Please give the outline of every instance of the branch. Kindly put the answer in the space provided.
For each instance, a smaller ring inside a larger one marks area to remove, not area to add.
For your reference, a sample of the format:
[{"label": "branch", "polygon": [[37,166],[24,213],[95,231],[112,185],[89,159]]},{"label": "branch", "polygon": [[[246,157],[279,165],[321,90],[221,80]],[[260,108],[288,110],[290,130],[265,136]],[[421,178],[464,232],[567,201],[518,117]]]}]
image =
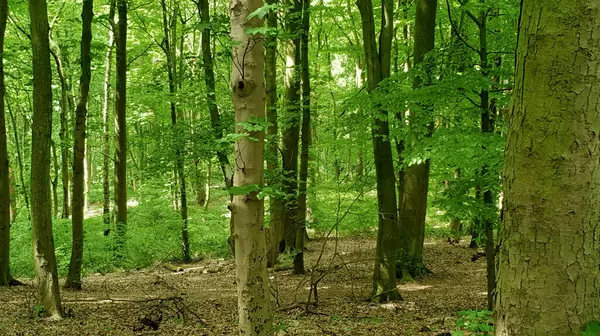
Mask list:
[{"label": "branch", "polygon": [[151,49],[154,44],[152,43],[148,45],[142,52],[131,59],[129,61],[127,64],[127,69],[129,69],[130,65],[135,61],[142,56],[146,55],[147,52]]},{"label": "branch", "polygon": [[13,24],[14,24],[16,28],[30,40],[31,40],[31,36],[9,13],[8,17]]},{"label": "branch", "polygon": [[472,19],[477,26],[481,28],[482,24],[481,21],[468,10],[465,10],[466,14]]},{"label": "branch", "polygon": [[479,50],[478,50],[472,46],[463,38],[453,22],[451,14],[451,10],[449,2],[449,0],[446,0],[448,16],[452,29],[461,42],[470,49],[477,53],[479,56],[480,52]]}]

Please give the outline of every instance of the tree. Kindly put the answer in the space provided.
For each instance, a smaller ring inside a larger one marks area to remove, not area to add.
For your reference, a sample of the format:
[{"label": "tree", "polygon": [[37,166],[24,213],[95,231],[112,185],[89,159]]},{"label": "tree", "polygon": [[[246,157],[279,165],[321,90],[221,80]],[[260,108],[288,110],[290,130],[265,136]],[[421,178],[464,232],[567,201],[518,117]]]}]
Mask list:
[{"label": "tree", "polygon": [[127,135],[126,112],[127,96],[126,98],[127,71],[127,0],[117,0],[118,21],[116,32],[116,86],[115,109],[115,162],[114,191],[115,213],[116,237],[116,254],[117,260],[123,259],[125,240],[125,234],[127,226]]},{"label": "tree", "polygon": [[285,94],[284,113],[281,124],[282,140],[283,147],[281,152],[283,175],[282,187],[285,194],[285,205],[282,210],[282,223],[283,233],[282,240],[286,249],[290,250],[296,248],[296,231],[299,223],[298,212],[298,153],[301,117],[301,105],[300,96],[301,92],[300,63],[300,37],[299,30],[301,26],[301,0],[288,0],[285,4],[289,7],[285,18],[285,27],[287,39],[285,44],[286,56],[286,69],[284,79]]},{"label": "tree", "polygon": [[[267,120],[270,124],[267,129],[267,142],[265,159],[267,164],[267,179],[269,186],[279,187],[280,181],[279,175],[280,171],[279,162],[279,155],[278,116],[277,103],[278,99],[277,90],[277,36],[275,32],[271,31],[265,35],[265,80],[266,102],[266,110]],[[267,248],[269,266],[274,266],[280,251],[280,243],[283,237],[282,218],[282,212],[283,202],[281,198],[276,195],[269,195],[269,212],[270,216],[269,229],[269,236]],[[267,14],[267,26],[276,31],[277,27],[277,11],[273,10]],[[272,5],[277,4],[276,0],[268,0],[267,4]]]},{"label": "tree", "polygon": [[296,232],[296,244],[297,252],[294,258],[294,274],[305,274],[304,263],[304,250],[306,230],[307,206],[307,188],[309,157],[309,152],[311,140],[311,123],[310,106],[311,98],[309,55],[310,12],[310,0],[302,0],[302,27],[301,48],[302,110],[301,143],[300,162],[298,201],[298,229]]},{"label": "tree", "polygon": [[[600,39],[597,33],[598,5],[595,0],[581,0],[569,2],[550,0],[523,0],[521,5],[516,66],[516,72],[505,152],[503,177],[504,199],[495,319],[496,335],[579,335],[588,323],[600,320],[600,288],[598,223],[600,219],[598,199],[600,150],[599,137],[600,112],[595,101],[600,87],[597,76],[600,62],[596,56]],[[547,12],[547,8],[560,8],[559,12]]]},{"label": "tree", "polygon": [[258,197],[258,188],[262,187],[264,176],[264,129],[258,130],[247,130],[244,125],[265,119],[265,109],[263,36],[249,35],[245,30],[263,26],[263,22],[256,16],[248,20],[249,15],[262,6],[262,0],[233,0],[230,5],[231,35],[233,40],[232,95],[236,124],[236,133],[246,135],[237,139],[235,146],[236,169],[234,178],[235,188],[246,190],[242,194],[234,195],[231,207],[235,231],[235,253],[238,295],[239,331],[240,336],[248,335],[259,336],[272,334],[272,318],[268,277],[267,271],[264,226],[264,200]]},{"label": "tree", "polygon": [[[372,296],[379,301],[397,300],[400,296],[396,287],[396,271],[398,222],[396,198],[395,178],[389,133],[388,111],[380,106],[374,106],[372,128],[373,150],[376,174],[378,210],[378,229],[376,251],[376,258],[374,267]],[[393,2],[389,0],[382,0],[382,13],[380,43],[378,51],[375,34],[375,21],[371,0],[358,0],[357,4],[361,16],[364,46],[367,68],[367,90],[372,95],[382,80],[390,76],[391,56],[391,47],[393,28]]]},{"label": "tree", "polygon": [[189,248],[188,215],[185,169],[178,137],[179,126],[177,121],[183,117],[179,115],[176,107],[175,96],[177,94],[176,75],[177,64],[176,45],[176,25],[179,9],[176,3],[169,21],[168,12],[165,0],[161,0],[164,37],[164,43],[163,50],[166,56],[170,98],[170,114],[173,132],[175,151],[175,172],[178,180],[181,202],[180,211],[182,223],[181,227],[182,239],[182,256],[184,261],[189,262],[191,259]]},{"label": "tree", "polygon": [[72,206],[72,249],[68,275],[66,280],[65,288],[81,290],[81,270],[83,255],[84,231],[83,227],[85,207],[84,197],[85,179],[84,159],[85,155],[87,107],[90,87],[91,75],[91,50],[93,10],[93,0],[84,0],[82,12],[81,68],[81,74],[79,92],[79,100],[76,109],[76,119],[74,131],[74,146]]},{"label": "tree", "polygon": [[110,3],[108,19],[109,23],[109,34],[108,43],[105,60],[105,68],[103,88],[103,105],[102,109],[103,121],[103,167],[102,171],[103,185],[103,221],[107,228],[105,232],[108,234],[110,231],[110,175],[109,167],[110,161],[110,140],[109,123],[110,87],[110,83],[112,63],[112,57],[114,46],[114,33],[116,29],[114,20],[115,12],[115,0],[111,0]]},{"label": "tree", "polygon": [[[427,199],[429,179],[430,160],[426,159],[419,163],[408,165],[404,170],[402,185],[402,203],[399,210],[400,218],[400,248],[403,254],[402,276],[407,278],[428,272],[423,263],[423,246],[425,234],[425,224],[427,208]],[[414,28],[414,66],[422,64],[426,73],[431,66],[424,63],[426,54],[434,48],[436,20],[437,0],[416,0],[416,14]],[[417,119],[430,119],[423,116],[417,116],[416,110],[412,109],[409,118],[412,122],[411,127],[418,130]],[[425,103],[419,105],[420,114],[430,113],[431,107]],[[413,83],[414,88],[420,87],[423,83],[421,76],[416,76]],[[426,128],[427,135],[430,136],[434,125],[428,121]]]},{"label": "tree", "polygon": [[32,137],[31,166],[31,214],[33,253],[35,260],[36,278],[38,293],[38,298],[43,307],[46,317],[53,319],[62,319],[64,315],[60,298],[52,229],[50,185],[50,142],[52,130],[52,84],[50,60],[49,31],[46,0],[29,0],[29,6],[31,33],[31,40],[33,60],[33,114]]},{"label": "tree", "polygon": [[10,266],[9,257],[11,214],[11,198],[9,172],[9,159],[7,149],[7,141],[5,117],[4,102],[4,94],[5,90],[4,77],[3,57],[4,51],[4,43],[8,13],[8,5],[7,0],[0,0],[0,286],[8,286],[10,281]]},{"label": "tree", "polygon": [[61,218],[70,218],[70,207],[69,203],[70,199],[69,187],[70,183],[69,168],[69,147],[68,130],[70,113],[72,112],[74,107],[73,98],[70,93],[71,87],[68,59],[63,55],[59,45],[50,39],[51,53],[55,61],[57,72],[61,86],[60,115],[60,129],[59,134],[61,147],[61,178],[63,193]]}]

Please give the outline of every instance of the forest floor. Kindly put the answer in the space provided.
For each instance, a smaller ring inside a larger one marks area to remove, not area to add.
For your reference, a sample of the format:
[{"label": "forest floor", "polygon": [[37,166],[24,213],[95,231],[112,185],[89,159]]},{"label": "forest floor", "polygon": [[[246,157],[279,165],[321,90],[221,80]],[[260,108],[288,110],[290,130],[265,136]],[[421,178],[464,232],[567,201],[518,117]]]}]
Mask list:
[{"label": "forest floor", "polygon": [[[375,242],[373,238],[352,237],[336,240],[315,239],[310,242],[305,256],[307,268],[313,268],[322,251],[324,252],[314,274],[314,279],[325,275],[318,285],[319,303],[305,311],[312,275],[292,275],[292,269],[270,270],[276,301],[274,324],[278,335],[447,335],[454,330],[458,311],[484,309],[486,300],[485,257],[473,262],[471,258],[475,252],[463,242],[459,245],[450,245],[442,238],[427,238],[425,248],[425,262],[433,274],[397,286],[404,300],[385,304],[377,304],[367,301],[370,289]],[[64,306],[70,317],[58,322],[51,322],[37,317],[39,310],[35,305],[35,289],[30,285],[0,289],[0,335],[237,335],[237,305],[234,262],[230,259],[202,261],[179,266],[180,270],[157,263],[153,269],[116,273],[88,275],[84,280],[84,291],[78,292],[61,290]],[[282,265],[290,264],[289,260],[283,260]],[[159,325],[153,324],[162,316]]]}]

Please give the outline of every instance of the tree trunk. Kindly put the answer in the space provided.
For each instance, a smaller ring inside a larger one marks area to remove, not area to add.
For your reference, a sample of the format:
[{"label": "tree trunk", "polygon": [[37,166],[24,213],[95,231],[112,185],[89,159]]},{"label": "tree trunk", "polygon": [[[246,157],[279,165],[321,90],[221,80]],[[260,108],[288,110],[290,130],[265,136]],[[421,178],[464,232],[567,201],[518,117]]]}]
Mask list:
[{"label": "tree trunk", "polygon": [[105,68],[103,88],[104,91],[102,112],[103,116],[103,168],[102,172],[103,184],[103,222],[106,228],[106,233],[110,232],[111,215],[110,214],[110,143],[109,114],[110,96],[111,90],[110,85],[112,57],[114,46],[114,32],[116,29],[114,20],[115,12],[115,0],[110,0],[109,17],[109,30],[108,45],[105,58]]},{"label": "tree trunk", "polygon": [[[238,291],[239,336],[253,336],[272,335],[272,316],[266,260],[266,253],[264,227],[264,200],[257,197],[258,191],[253,191],[246,194],[234,196],[232,206],[235,228],[235,241],[236,279]],[[230,5],[231,33],[234,44],[232,56],[235,65],[232,71],[232,86],[236,125],[252,118],[265,120],[264,90],[264,66],[263,39],[245,33],[245,29],[263,26],[263,21],[255,17],[247,21],[247,16],[263,5],[261,0],[232,0]],[[247,131],[241,126],[236,126],[236,133],[248,134],[259,141],[246,138],[239,138],[235,145],[236,168],[234,181],[236,187],[253,186],[262,187],[264,178],[264,131]]]},{"label": "tree trunk", "polygon": [[181,217],[182,257],[184,262],[189,262],[191,258],[189,247],[188,216],[186,181],[184,164],[180,147],[181,145],[178,136],[179,132],[178,117],[176,106],[175,97],[177,93],[176,62],[176,52],[175,48],[176,34],[176,27],[174,26],[178,18],[178,8],[176,5],[170,19],[172,26],[169,26],[169,21],[167,8],[165,0],[161,0],[164,37],[164,50],[167,60],[167,68],[169,84],[170,100],[170,113],[172,125],[174,144],[175,142],[175,175],[178,183],[181,202],[180,211]]},{"label": "tree trunk", "polygon": [[0,0],[0,286],[8,286],[11,277],[10,272],[9,248],[10,244],[11,206],[11,198],[9,172],[9,159],[7,149],[7,139],[4,105],[4,94],[5,90],[3,61],[4,45],[4,40],[6,29],[8,13],[8,5],[7,0]]},{"label": "tree trunk", "polygon": [[31,216],[33,251],[36,273],[36,280],[38,292],[38,299],[44,308],[45,316],[52,319],[62,319],[64,315],[60,299],[58,278],[54,248],[52,226],[50,187],[50,142],[52,130],[52,86],[49,46],[49,31],[46,0],[29,0],[29,6],[33,63],[33,114],[32,137],[31,170]]},{"label": "tree trunk", "polygon": [[[388,111],[381,108],[373,114],[372,134],[377,186],[378,214],[378,229],[376,251],[376,257],[374,266],[372,295],[374,299],[381,302],[391,300],[399,299],[400,295],[396,287],[396,269],[398,229],[395,182],[395,178],[389,134]],[[357,4],[361,16],[365,55],[367,67],[368,92],[374,92],[381,80],[390,76],[391,49],[393,26],[393,2],[389,0],[382,0],[382,16],[379,52],[376,47],[375,30],[375,22],[371,0],[358,0]]]},{"label": "tree trunk", "polygon": [[58,193],[58,186],[59,168],[58,159],[55,142],[51,139],[52,161],[54,171],[54,175],[51,180],[53,204],[53,214],[55,218],[59,218]]},{"label": "tree trunk", "polygon": [[79,290],[81,289],[81,270],[83,255],[84,231],[83,227],[85,207],[84,204],[85,172],[84,161],[85,153],[86,131],[87,107],[91,77],[91,53],[92,31],[93,9],[93,0],[84,0],[82,14],[81,66],[81,72],[78,104],[76,110],[76,122],[74,132],[74,146],[72,208],[72,250],[68,274],[64,288],[69,288]]},{"label": "tree trunk", "polygon": [[[207,96],[207,102],[209,109],[210,117],[215,139],[222,140],[224,127],[222,124],[216,100],[216,95],[214,67],[210,42],[211,38],[210,29],[210,13],[208,0],[198,0],[197,4],[198,10],[202,23],[207,25],[201,32],[201,42],[203,66],[205,75],[205,81]],[[233,170],[227,156],[227,152],[223,150],[218,150],[217,155],[221,168],[227,190],[232,186]]]},{"label": "tree trunk", "polygon": [[196,195],[196,204],[202,207],[205,206],[207,199],[207,181],[203,171],[200,165],[200,161],[195,159],[195,173]]},{"label": "tree trunk", "polygon": [[[208,0],[197,0],[196,3],[202,23],[206,25],[202,31],[201,36],[201,42],[203,65],[205,76],[204,75],[207,95],[207,102],[209,109],[210,117],[214,135],[216,140],[222,139],[224,127],[223,127],[216,100],[216,95],[214,67],[210,42],[211,38],[210,31],[211,27],[210,14],[210,10]],[[227,150],[217,150],[217,155],[223,176],[225,185],[228,190],[233,186],[233,171],[227,155]],[[233,253],[235,254],[234,245],[234,217],[231,213],[230,226],[230,236],[228,240]],[[233,201],[233,194],[230,200]]]},{"label": "tree trunk", "polygon": [[[596,55],[600,39],[598,28],[599,7],[596,0],[582,0],[567,2],[552,0],[524,0],[521,5],[516,64],[516,72],[505,152],[503,177],[504,199],[495,322],[496,336],[563,335],[579,335],[588,323],[600,320],[600,252],[600,239],[598,232],[600,202],[598,195],[600,188],[600,128],[600,113],[596,103],[600,86],[598,75],[600,61]],[[561,8],[551,12],[547,8]]]},{"label": "tree trunk", "polygon": [[282,210],[283,238],[285,249],[295,249],[296,233],[299,224],[298,211],[298,152],[300,132],[301,105],[300,96],[300,37],[298,32],[301,27],[301,0],[287,0],[286,4],[289,8],[286,17],[286,32],[294,37],[286,41],[286,71],[284,79],[285,91],[285,97],[284,120],[281,125],[283,137],[282,163],[283,173],[283,179],[282,184],[286,197],[285,205]]},{"label": "tree trunk", "polygon": [[296,233],[296,254],[294,258],[294,274],[305,274],[303,251],[305,242],[307,209],[307,186],[309,159],[309,151],[311,143],[311,122],[310,107],[311,97],[309,57],[310,7],[310,0],[302,0],[302,36],[301,40],[302,102],[302,125],[301,142],[300,165],[299,181],[298,200],[298,229]]},{"label": "tree trunk", "polygon": [[66,67],[65,60],[58,45],[52,41],[50,41],[51,53],[55,61],[57,72],[61,86],[60,115],[60,127],[59,134],[61,145],[61,178],[63,194],[62,205],[62,218],[70,218],[70,198],[69,187],[70,183],[69,172],[69,150],[68,127],[70,114],[73,108],[69,94],[70,89],[69,76]]},{"label": "tree trunk", "polygon": [[24,172],[23,155],[22,148],[20,140],[18,133],[17,125],[15,116],[13,113],[8,100],[5,98],[6,107],[13,126],[13,134],[15,141],[15,145],[19,169],[20,191],[24,199],[28,214],[28,218],[30,219],[30,208],[29,193],[24,176]]},{"label": "tree trunk", "polygon": [[[400,228],[401,236],[400,240],[402,277],[409,279],[429,272],[423,262],[423,247],[425,230],[430,162],[428,158],[424,162],[411,165],[405,168],[402,195],[402,203],[400,209]],[[426,53],[434,48],[437,0],[417,0],[414,37],[414,65],[423,63]],[[412,87],[417,88],[422,85],[423,80],[419,77],[415,77]],[[423,112],[428,113],[431,108],[430,106],[421,106]],[[412,109],[408,120],[415,120],[415,113]],[[433,125],[429,123],[427,127],[431,133]],[[425,64],[425,73],[428,73],[429,65]]]},{"label": "tree trunk", "polygon": [[116,246],[115,253],[117,263],[121,263],[124,257],[126,240],[125,236],[127,227],[127,136],[126,113],[126,88],[127,66],[127,0],[117,0],[118,18],[116,33],[116,85],[115,108],[115,157],[114,180],[114,191],[116,236],[115,241]]},{"label": "tree trunk", "polygon": [[[496,283],[495,260],[495,247],[493,229],[494,218],[490,218],[490,214],[496,214],[497,211],[490,186],[484,186],[483,198],[484,206],[483,216],[481,218],[486,238],[485,248],[486,254],[487,286],[487,308],[491,311],[494,305],[495,287]],[[489,69],[487,47],[487,11],[481,11],[477,24],[479,29],[479,46],[480,66],[482,75],[487,78],[489,75]],[[481,131],[486,135],[492,135],[494,131],[494,122],[490,115],[489,92],[487,88],[481,90],[480,94],[481,120]],[[481,170],[482,181],[491,181],[493,177],[488,176],[488,167],[484,165]],[[486,150],[485,145],[482,150]]]},{"label": "tree trunk", "polygon": [[[267,169],[267,177],[268,185],[274,188],[280,188],[281,181],[280,177],[279,158],[278,115],[277,106],[278,99],[277,92],[277,38],[275,34],[270,34],[265,37],[265,80],[266,102],[266,110],[267,120],[270,124],[267,130],[267,151],[266,155]],[[282,210],[283,202],[281,198],[275,195],[269,195],[269,209],[270,215],[268,245],[267,244],[268,266],[272,267],[276,264],[278,255],[280,251],[280,246],[283,236]],[[273,10],[267,14],[267,26],[272,29],[277,29],[277,11]],[[266,1],[270,5],[276,4],[277,0]]]}]

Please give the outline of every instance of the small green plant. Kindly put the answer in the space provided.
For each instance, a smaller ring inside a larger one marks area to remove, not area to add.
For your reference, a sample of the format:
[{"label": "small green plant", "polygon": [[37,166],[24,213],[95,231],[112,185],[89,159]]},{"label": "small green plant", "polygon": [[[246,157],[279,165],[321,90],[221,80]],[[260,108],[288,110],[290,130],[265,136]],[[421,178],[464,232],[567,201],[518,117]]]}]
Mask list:
[{"label": "small green plant", "polygon": [[455,324],[458,330],[453,332],[452,336],[474,335],[481,336],[486,336],[493,335],[494,329],[493,325],[492,312],[487,310],[470,310],[468,311],[462,311],[458,312],[459,319],[457,319]]},{"label": "small green plant", "polygon": [[585,329],[581,332],[581,336],[599,336],[600,334],[600,321],[592,321],[586,325]]},{"label": "small green plant", "polygon": [[283,322],[277,323],[275,326],[275,331],[287,331],[288,327],[284,320]]},{"label": "small green plant", "polygon": [[43,305],[39,304],[35,304],[32,309],[33,309],[34,315],[35,316],[40,317],[44,317],[45,313],[45,309]]}]

